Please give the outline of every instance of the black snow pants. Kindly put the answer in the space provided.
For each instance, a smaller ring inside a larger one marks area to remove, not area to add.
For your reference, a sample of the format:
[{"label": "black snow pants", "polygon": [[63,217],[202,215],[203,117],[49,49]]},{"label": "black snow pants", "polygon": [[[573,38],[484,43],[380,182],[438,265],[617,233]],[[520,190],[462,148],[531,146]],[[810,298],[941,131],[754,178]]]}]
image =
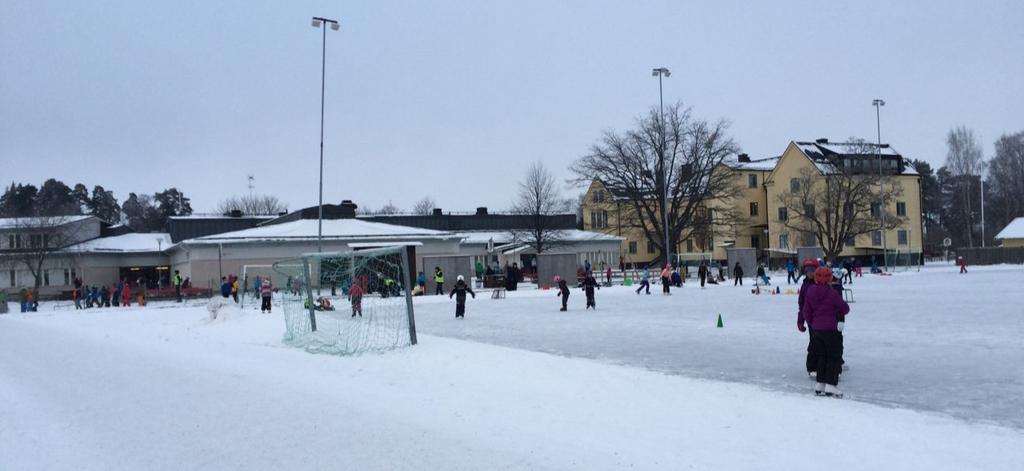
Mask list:
[{"label": "black snow pants", "polygon": [[700,286],[703,288],[705,285],[705,283],[707,276],[706,274],[702,274],[701,276],[700,274]]},{"label": "black snow pants", "polygon": [[843,348],[841,333],[834,330],[829,331],[823,330],[812,330],[810,334],[810,349],[816,360],[817,382],[833,385],[837,385],[841,368]]},{"label": "black snow pants", "polygon": [[670,293],[670,289],[669,278],[665,277],[661,277],[662,284],[662,288],[663,294],[668,294]]},{"label": "black snow pants", "polygon": [[591,289],[591,291],[586,292],[586,308],[591,308],[592,306],[595,310],[596,308],[596,303],[594,293]]},{"label": "black snow pants", "polygon": [[561,311],[567,311],[567,302],[569,297],[569,293],[564,291],[561,295],[562,304]]},{"label": "black snow pants", "polygon": [[435,295],[443,295],[444,293],[443,287],[443,283],[436,283]]},{"label": "black snow pants", "polygon": [[734,286],[738,286],[737,285],[741,286],[743,285],[742,280],[742,276],[736,276],[738,277],[734,277]]},{"label": "black snow pants", "polygon": [[788,272],[787,279],[787,284],[790,284],[790,282],[794,283],[798,283],[797,275],[793,272]]},{"label": "black snow pants", "polygon": [[456,311],[455,316],[456,318],[463,317],[464,317],[465,313],[465,304],[463,303],[457,303],[456,306]]},{"label": "black snow pants", "polygon": [[643,280],[642,280],[639,287],[637,288],[636,293],[639,294],[641,290],[646,290],[646,294],[650,294],[650,287],[649,282],[645,279]]},{"label": "black snow pants", "polygon": [[271,312],[271,296],[264,296],[262,297],[261,308],[261,312]]}]

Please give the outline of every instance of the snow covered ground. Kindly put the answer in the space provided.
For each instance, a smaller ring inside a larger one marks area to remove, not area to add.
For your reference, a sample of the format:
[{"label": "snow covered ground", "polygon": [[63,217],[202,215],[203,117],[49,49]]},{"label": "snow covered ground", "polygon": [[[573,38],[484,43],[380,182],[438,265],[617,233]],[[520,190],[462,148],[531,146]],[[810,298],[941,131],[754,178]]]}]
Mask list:
[{"label": "snow covered ground", "polygon": [[[574,291],[570,313],[559,313],[553,291],[520,291],[503,300],[473,299],[465,321],[452,319],[453,306],[440,298],[416,299],[421,345],[385,354],[345,358],[310,354],[281,345],[281,316],[231,312],[225,320],[209,322],[203,305],[69,311],[45,304],[40,313],[0,315],[0,469],[770,469],[1021,469],[1024,465],[1024,428],[1021,418],[1021,267],[993,267],[960,278],[945,268],[854,283],[858,299],[847,325],[847,360],[852,365],[841,385],[853,400],[815,398],[802,372],[804,336],[795,331],[794,296],[755,296],[730,287],[685,288],[670,297],[638,296],[620,287],[599,291],[598,312],[583,313],[580,293]],[[723,314],[725,329],[713,328],[718,312]]]},{"label": "snow covered ground", "polygon": [[[670,296],[661,295],[659,286],[652,286],[651,296],[637,295],[625,287],[604,288],[596,294],[597,311],[584,312],[585,298],[581,290],[572,290],[569,313],[558,312],[560,301],[553,290],[511,292],[506,300],[477,299],[468,302],[465,322],[453,322],[453,303],[436,297],[417,299],[417,325],[419,332],[640,367],[685,376],[749,383],[779,391],[806,393],[813,386],[803,369],[808,334],[796,330],[797,295],[786,295],[785,273],[774,275],[772,282],[781,282],[782,295],[752,295],[749,286],[713,285],[703,290],[689,282]],[[1024,429],[1024,266],[971,267],[967,275],[960,276],[952,266],[929,266],[919,272],[898,273],[890,277],[866,275],[849,286],[855,294],[845,331],[845,359],[850,369],[842,375],[840,387],[848,399],[943,413],[967,420],[988,422]],[[717,314],[722,314],[725,328],[716,329]]]}]

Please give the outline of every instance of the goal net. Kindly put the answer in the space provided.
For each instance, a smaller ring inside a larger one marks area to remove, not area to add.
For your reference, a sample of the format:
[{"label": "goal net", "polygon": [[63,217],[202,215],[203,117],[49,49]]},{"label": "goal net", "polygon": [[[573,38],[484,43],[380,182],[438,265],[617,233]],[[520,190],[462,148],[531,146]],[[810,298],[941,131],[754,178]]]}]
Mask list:
[{"label": "goal net", "polygon": [[417,343],[411,293],[406,287],[410,286],[408,258],[404,247],[397,247],[338,253],[309,254],[296,259],[280,261],[274,264],[275,279],[282,283],[277,286],[286,328],[284,343],[312,352],[342,355],[350,355],[391,350]]}]

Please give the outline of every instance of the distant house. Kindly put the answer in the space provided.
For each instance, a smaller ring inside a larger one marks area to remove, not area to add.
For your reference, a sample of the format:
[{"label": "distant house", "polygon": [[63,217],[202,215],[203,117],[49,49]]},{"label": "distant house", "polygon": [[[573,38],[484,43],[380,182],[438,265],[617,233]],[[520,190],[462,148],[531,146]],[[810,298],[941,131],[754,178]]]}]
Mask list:
[{"label": "distant house", "polygon": [[1017,217],[998,233],[995,238],[1002,241],[1002,247],[1024,247],[1024,217]]}]

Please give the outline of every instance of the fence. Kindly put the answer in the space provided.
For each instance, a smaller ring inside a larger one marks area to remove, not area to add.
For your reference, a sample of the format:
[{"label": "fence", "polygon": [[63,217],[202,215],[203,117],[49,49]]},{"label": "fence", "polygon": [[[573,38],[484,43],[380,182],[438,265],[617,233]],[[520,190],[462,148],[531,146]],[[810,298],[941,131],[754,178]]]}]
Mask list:
[{"label": "fence", "polygon": [[956,250],[956,255],[965,257],[969,265],[989,265],[1006,263],[1011,264],[1024,264],[1024,247],[988,247],[984,248],[977,247],[973,248],[960,248]]}]

